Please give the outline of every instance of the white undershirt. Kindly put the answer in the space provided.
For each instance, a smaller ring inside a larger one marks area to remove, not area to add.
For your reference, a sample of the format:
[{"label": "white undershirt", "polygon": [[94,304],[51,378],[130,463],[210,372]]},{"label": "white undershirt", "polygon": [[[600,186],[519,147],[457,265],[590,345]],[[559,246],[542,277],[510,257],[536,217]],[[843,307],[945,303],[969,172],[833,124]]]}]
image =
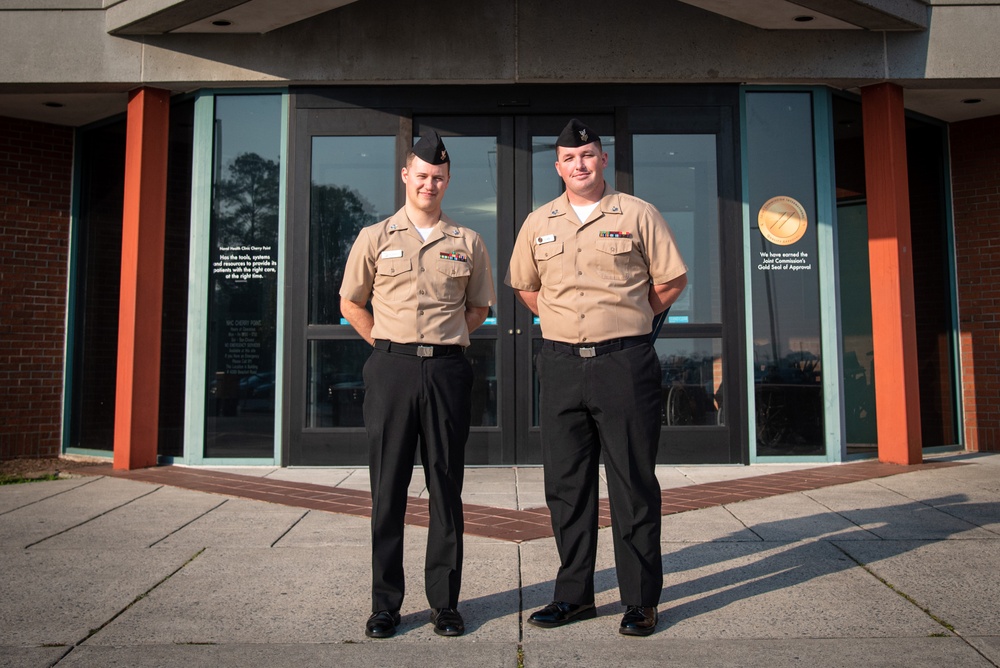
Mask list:
[{"label": "white undershirt", "polygon": [[571,205],[578,217],[581,223],[585,223],[593,211],[596,209],[600,202],[596,202],[589,205],[583,206]]},{"label": "white undershirt", "polygon": [[425,242],[434,228],[433,227],[423,228],[414,226],[418,233],[420,234]]}]

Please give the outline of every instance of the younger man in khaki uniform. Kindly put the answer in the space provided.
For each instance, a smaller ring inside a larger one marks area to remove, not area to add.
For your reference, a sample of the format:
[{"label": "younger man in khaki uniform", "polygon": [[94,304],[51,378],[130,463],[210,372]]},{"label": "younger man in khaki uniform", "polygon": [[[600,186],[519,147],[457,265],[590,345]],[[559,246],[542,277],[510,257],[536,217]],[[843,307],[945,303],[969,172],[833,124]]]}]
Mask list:
[{"label": "younger man in khaki uniform", "polygon": [[574,118],[556,140],[556,169],[567,187],[564,195],[529,214],[517,237],[506,281],[540,321],[544,342],[535,362],[540,384],[540,420],[546,496],[560,558],[553,602],[532,614],[527,621],[544,629],[595,616],[593,579],[596,559],[598,504],[598,463],[603,451],[611,506],[613,538],[621,601],[627,608],[619,629],[625,635],[649,635],[655,630],[662,579],[660,542],[661,498],[654,467],[660,430],[661,380],[659,361],[650,340],[653,316],[667,309],[685,288],[687,271],[669,227],[656,209],[645,201],[609,189],[602,175],[608,159],[595,132]]},{"label": "younger man in khaki uniform", "polygon": [[[400,622],[399,612],[404,596],[403,535],[407,496],[418,444],[429,492],[430,517],[425,569],[425,588],[435,632],[446,637],[464,634],[464,623],[457,609],[461,580],[464,522],[461,496],[464,474],[464,451],[469,432],[473,371],[463,352],[470,344],[469,334],[482,324],[495,299],[490,260],[483,241],[475,231],[458,226],[441,212],[441,203],[450,179],[450,160],[441,139],[432,130],[414,146],[401,173],[406,192],[406,204],[390,218],[361,231],[349,255],[340,292],[342,314],[374,349],[363,370],[366,391],[363,410],[369,445],[372,506],[373,580],[372,613],[366,623],[366,635],[375,639],[392,636]],[[371,300],[373,313],[364,307]]]}]

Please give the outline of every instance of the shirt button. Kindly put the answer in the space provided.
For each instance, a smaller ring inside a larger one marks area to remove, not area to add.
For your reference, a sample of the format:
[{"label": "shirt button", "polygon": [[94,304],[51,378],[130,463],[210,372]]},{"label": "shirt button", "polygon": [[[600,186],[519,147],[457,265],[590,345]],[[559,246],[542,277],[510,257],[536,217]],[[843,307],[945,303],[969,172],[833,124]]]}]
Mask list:
[{"label": "shirt button", "polygon": [[422,316],[424,315],[424,311],[423,310],[419,310],[421,311],[418,311],[418,314]]},{"label": "shirt button", "polygon": [[426,271],[426,268],[422,267],[420,269],[421,273],[422,272]]},{"label": "shirt button", "polygon": [[577,248],[577,252],[579,253],[582,252],[582,248]]},{"label": "shirt button", "polygon": [[423,334],[420,334],[419,337],[420,339],[424,339],[425,338]]},{"label": "shirt button", "polygon": [[425,293],[425,291],[424,290],[420,290],[419,293],[420,295],[424,295]]},{"label": "shirt button", "polygon": [[581,314],[580,317],[581,319],[585,319],[585,314]]}]

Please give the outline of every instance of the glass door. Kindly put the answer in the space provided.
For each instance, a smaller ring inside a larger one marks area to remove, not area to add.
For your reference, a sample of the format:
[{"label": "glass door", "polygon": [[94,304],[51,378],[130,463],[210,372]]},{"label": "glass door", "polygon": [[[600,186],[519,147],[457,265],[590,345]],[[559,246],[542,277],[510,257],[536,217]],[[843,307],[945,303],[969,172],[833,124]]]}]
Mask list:
[{"label": "glass door", "polygon": [[[450,153],[452,178],[442,206],[445,214],[482,235],[491,257],[497,301],[484,325],[474,333],[467,354],[475,370],[472,424],[466,459],[469,465],[531,465],[541,461],[535,357],[542,341],[539,323],[504,283],[514,239],[527,214],[562,194],[563,185],[555,170],[555,141],[570,114],[421,114],[414,110],[362,109],[356,108],[302,109],[295,111],[291,152],[290,263],[287,340],[284,347],[289,375],[284,403],[284,462],[291,465],[364,465],[368,459],[361,411],[364,395],[361,371],[370,351],[340,314],[338,294],[346,257],[360,229],[388,217],[404,203],[399,170],[412,139],[428,128],[440,133]],[[604,176],[614,189],[639,195],[659,208],[674,230],[689,265],[689,288],[674,307],[656,342],[663,380],[663,415],[660,457],[662,462],[707,463],[743,461],[747,445],[740,438],[746,394],[740,374],[743,344],[740,287],[742,264],[732,107],[723,105],[706,108],[646,108],[577,115],[600,134],[610,162]],[[732,281],[722,280],[725,271],[733,271]]]}]

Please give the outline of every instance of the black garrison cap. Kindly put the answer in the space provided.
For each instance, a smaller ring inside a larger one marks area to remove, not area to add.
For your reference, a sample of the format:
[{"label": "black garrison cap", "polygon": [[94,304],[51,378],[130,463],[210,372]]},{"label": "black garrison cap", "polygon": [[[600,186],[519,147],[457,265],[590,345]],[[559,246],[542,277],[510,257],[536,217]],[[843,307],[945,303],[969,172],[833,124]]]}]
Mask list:
[{"label": "black garrison cap", "polygon": [[447,151],[440,137],[436,131],[429,130],[422,133],[420,140],[413,146],[412,151],[417,157],[426,162],[433,165],[438,165],[449,163],[450,159]]},{"label": "black garrison cap", "polygon": [[587,126],[579,120],[574,118],[564,128],[557,139],[556,146],[575,148],[587,145],[591,143],[600,141],[600,137]]}]

